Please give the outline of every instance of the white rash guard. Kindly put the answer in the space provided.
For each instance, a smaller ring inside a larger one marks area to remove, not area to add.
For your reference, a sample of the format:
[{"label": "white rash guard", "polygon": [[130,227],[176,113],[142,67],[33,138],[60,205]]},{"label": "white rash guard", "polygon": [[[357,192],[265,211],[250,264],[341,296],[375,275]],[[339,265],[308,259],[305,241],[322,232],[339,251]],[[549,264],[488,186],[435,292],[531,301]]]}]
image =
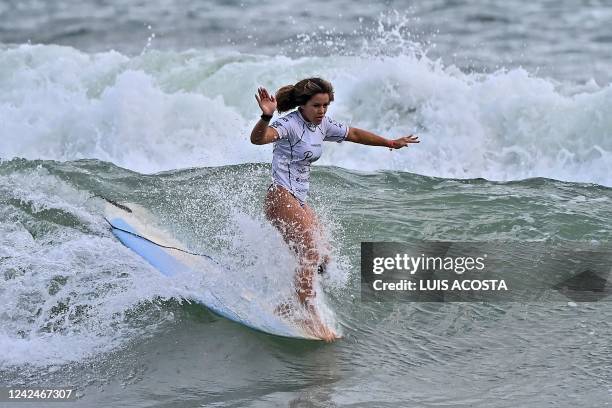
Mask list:
[{"label": "white rash guard", "polygon": [[322,149],[322,141],[342,142],[346,139],[349,129],[346,125],[335,121],[325,116],[319,125],[306,121],[298,109],[276,120],[269,125],[279,133],[279,138],[274,142],[273,149],[272,172],[273,183],[282,186],[294,195],[302,205],[305,203],[309,188],[310,165],[321,157]]}]

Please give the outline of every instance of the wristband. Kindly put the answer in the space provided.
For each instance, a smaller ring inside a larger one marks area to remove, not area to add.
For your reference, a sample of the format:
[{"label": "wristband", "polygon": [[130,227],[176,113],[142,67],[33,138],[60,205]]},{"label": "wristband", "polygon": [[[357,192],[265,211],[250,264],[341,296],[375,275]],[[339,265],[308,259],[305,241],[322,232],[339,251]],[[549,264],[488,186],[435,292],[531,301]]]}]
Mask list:
[{"label": "wristband", "polygon": [[389,140],[387,146],[388,148],[393,149],[397,148],[397,142],[393,141],[394,140]]},{"label": "wristband", "polygon": [[272,119],[273,115],[269,115],[263,114],[260,116],[261,120],[268,122]]}]

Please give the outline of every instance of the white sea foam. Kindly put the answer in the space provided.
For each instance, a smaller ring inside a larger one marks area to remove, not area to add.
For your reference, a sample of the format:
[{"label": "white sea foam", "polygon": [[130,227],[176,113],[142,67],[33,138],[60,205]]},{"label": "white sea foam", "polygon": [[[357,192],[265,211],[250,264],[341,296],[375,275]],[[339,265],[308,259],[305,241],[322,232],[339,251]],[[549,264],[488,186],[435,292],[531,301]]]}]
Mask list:
[{"label": "white sea foam", "polygon": [[612,185],[612,118],[607,114],[612,108],[612,88],[595,84],[560,84],[548,79],[535,77],[521,69],[484,74],[469,74],[413,53],[391,57],[307,57],[299,59],[201,51],[173,52],[151,52],[132,58],[113,52],[87,54],[68,47],[23,45],[0,51],[0,156],[66,160],[94,157],[145,173],[168,169],[270,161],[271,147],[252,146],[247,138],[259,113],[253,94],[260,84],[272,89],[309,75],[319,75],[334,82],[337,97],[328,114],[341,121],[391,137],[417,132],[422,144],[400,151],[351,145],[329,145],[319,163],[363,170],[400,170],[435,176],[463,178],[482,177],[501,181],[541,176],[558,179]]},{"label": "white sea foam", "polygon": [[[274,228],[263,220],[233,209],[230,226],[224,229],[224,236],[220,237],[229,248],[213,255],[223,266],[195,256],[189,257],[194,266],[189,273],[180,273],[170,279],[162,275],[135,253],[122,245],[111,233],[103,218],[104,204],[102,200],[80,190],[50,173],[42,165],[0,177],[0,201],[10,200],[13,205],[0,205],[0,280],[0,303],[4,306],[0,316],[0,368],[23,365],[46,366],[85,360],[116,349],[131,340],[153,335],[166,320],[149,316],[159,299],[193,300],[213,304],[222,300],[233,306],[233,310],[245,319],[263,325],[274,318],[274,313],[262,314],[258,310],[269,310],[293,297],[292,278],[297,265],[295,258]],[[187,247],[174,239],[154,233],[155,228],[147,229],[152,239],[180,247]],[[329,324],[336,324],[331,310],[322,301],[320,305]],[[154,222],[154,216],[136,206],[146,222]],[[143,303],[148,305],[145,310],[139,309]],[[164,227],[155,225],[161,232]]]},{"label": "white sea foam", "polygon": [[[126,321],[126,313],[143,302],[161,298],[180,297],[181,288],[171,285],[136,255],[112,237],[99,213],[96,201],[39,167],[16,175],[0,176],[0,193],[3,198],[15,200],[25,210],[19,216],[14,206],[1,206],[0,215],[0,274],[3,283],[0,287],[0,303],[4,306],[0,316],[0,367],[28,364],[37,365],[60,364],[84,359],[119,346],[140,333],[153,330],[154,324],[146,328]],[[45,211],[54,210],[54,219],[62,219],[58,211],[76,218],[81,228],[71,228],[45,222]]]}]

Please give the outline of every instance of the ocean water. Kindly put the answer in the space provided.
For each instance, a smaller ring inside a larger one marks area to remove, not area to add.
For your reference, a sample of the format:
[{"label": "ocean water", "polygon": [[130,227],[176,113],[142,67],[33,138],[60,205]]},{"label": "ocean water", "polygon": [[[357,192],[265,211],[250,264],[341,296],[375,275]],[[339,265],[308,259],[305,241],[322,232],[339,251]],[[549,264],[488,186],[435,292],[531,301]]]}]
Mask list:
[{"label": "ocean water", "polygon": [[[0,303],[0,386],[75,386],[79,400],[55,406],[373,407],[422,406],[605,406],[612,400],[611,309],[609,302],[437,303],[370,303],[359,300],[361,241],[484,241],[609,242],[612,230],[612,89],[610,85],[611,4],[595,1],[515,2],[436,1],[365,4],[338,2],[85,2],[3,1],[0,6]],[[328,114],[338,120],[393,138],[416,132],[422,143],[397,151],[342,143],[328,145],[313,170],[310,200],[333,242],[333,261],[321,284],[345,338],[331,345],[275,338],[221,319],[192,301],[205,276],[170,281],[113,238],[103,217],[103,197],[140,204],[154,215],[161,225],[193,250],[210,253],[263,293],[291,279],[296,260],[262,214],[262,201],[270,179],[271,146],[251,146],[248,135],[259,114],[253,94],[261,84],[271,90],[313,74],[332,81],[337,95]],[[523,272],[536,278],[540,272],[535,265]]]}]

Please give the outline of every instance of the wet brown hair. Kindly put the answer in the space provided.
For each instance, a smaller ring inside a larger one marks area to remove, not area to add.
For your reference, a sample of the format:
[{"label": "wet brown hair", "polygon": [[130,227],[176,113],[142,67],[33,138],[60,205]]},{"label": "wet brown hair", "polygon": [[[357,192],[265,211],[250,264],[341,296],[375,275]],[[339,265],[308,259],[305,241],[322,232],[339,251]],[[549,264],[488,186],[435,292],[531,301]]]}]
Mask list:
[{"label": "wet brown hair", "polygon": [[306,104],[313,95],[320,93],[325,93],[329,95],[330,102],[334,100],[334,96],[333,87],[331,83],[323,79],[315,77],[316,78],[308,78],[301,80],[294,85],[287,85],[280,88],[276,93],[275,97],[277,101],[277,108],[278,112],[285,112],[293,109],[298,106]]}]

